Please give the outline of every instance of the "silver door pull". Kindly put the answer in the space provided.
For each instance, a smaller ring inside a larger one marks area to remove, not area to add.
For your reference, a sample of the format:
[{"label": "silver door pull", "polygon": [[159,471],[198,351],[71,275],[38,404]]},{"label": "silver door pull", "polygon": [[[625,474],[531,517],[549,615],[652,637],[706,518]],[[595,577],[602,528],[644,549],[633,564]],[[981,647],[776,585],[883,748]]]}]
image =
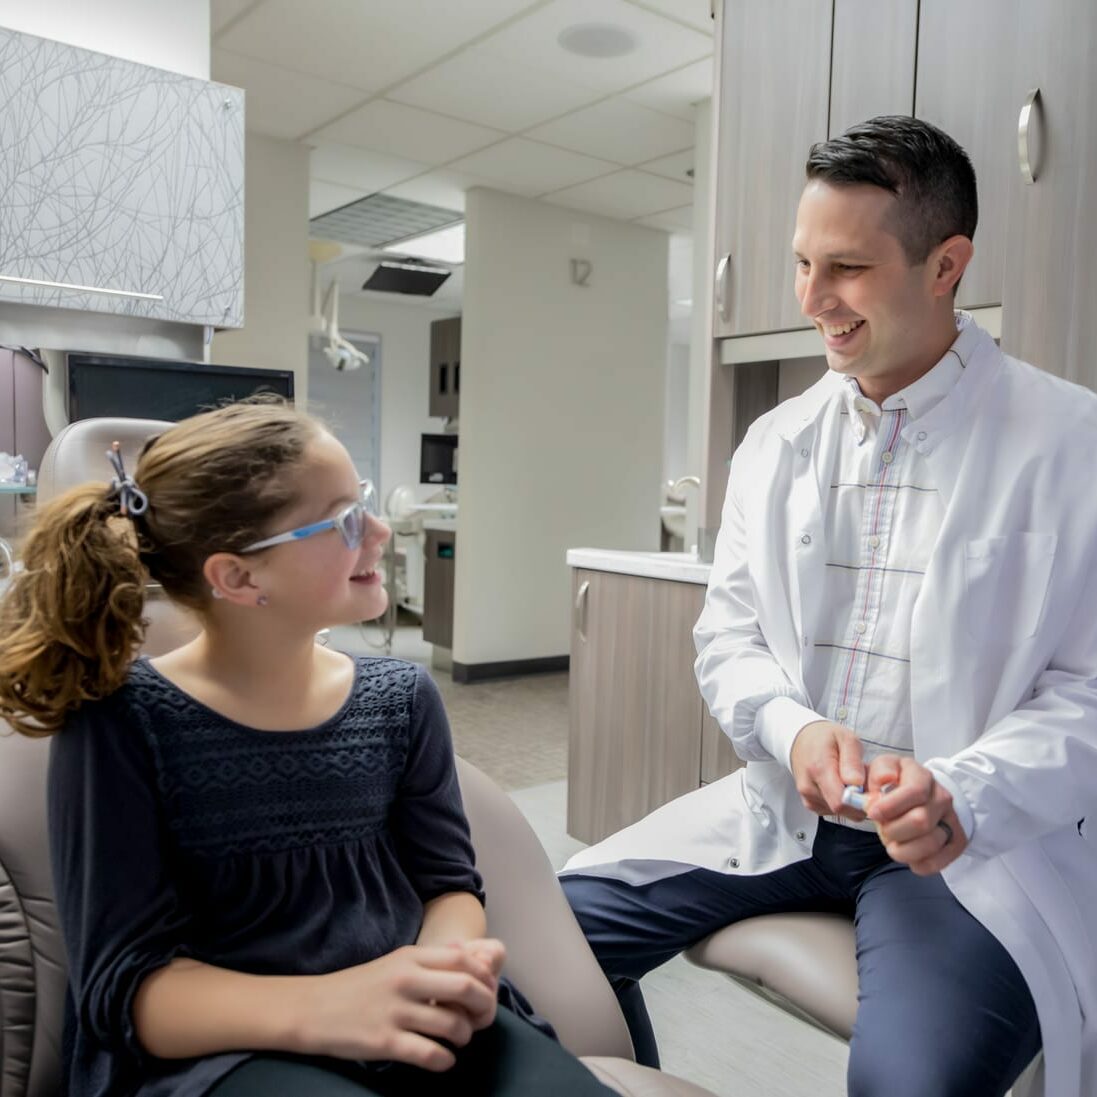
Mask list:
[{"label": "silver door pull", "polygon": [[1031,142],[1037,146],[1035,154],[1030,147],[1030,136],[1033,114],[1040,100],[1040,90],[1037,86],[1029,91],[1021,108],[1018,121],[1018,141],[1019,163],[1022,178],[1026,184],[1034,184],[1040,168],[1040,150],[1036,141]]},{"label": "silver door pull", "polygon": [[722,256],[717,266],[715,276],[715,291],[717,308],[720,318],[725,322],[730,319],[730,311],[728,303],[728,279],[731,262],[731,253]]},{"label": "silver door pull", "polygon": [[587,597],[589,590],[590,584],[589,580],[582,582],[578,590],[575,601],[576,623],[577,631],[581,640],[586,641],[586,612]]}]

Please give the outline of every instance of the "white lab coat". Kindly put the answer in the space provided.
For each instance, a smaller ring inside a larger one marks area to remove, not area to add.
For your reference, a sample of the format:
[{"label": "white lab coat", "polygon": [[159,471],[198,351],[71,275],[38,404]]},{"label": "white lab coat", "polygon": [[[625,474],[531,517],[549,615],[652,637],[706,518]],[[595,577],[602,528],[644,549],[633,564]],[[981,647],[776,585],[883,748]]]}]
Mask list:
[{"label": "white lab coat", "polygon": [[[944,521],[912,616],[911,695],[915,753],[952,793],[971,845],[943,875],[954,895],[1008,948],[1027,980],[1042,1024],[1047,1097],[1096,1097],[1097,1080],[1097,395],[1003,355],[989,335],[977,328],[966,368],[949,397],[909,427],[908,439],[923,454],[943,501]],[[730,873],[766,873],[810,856],[818,818],[801,804],[787,766],[794,730],[775,730],[756,714],[765,702],[783,695],[810,706],[804,682],[816,630],[827,556],[822,509],[840,436],[841,378],[828,373],[818,384],[756,421],[734,456],[705,608],[696,628],[700,690],[746,767],[726,778],[682,797],[571,859],[565,871],[649,881],[699,866]]]}]

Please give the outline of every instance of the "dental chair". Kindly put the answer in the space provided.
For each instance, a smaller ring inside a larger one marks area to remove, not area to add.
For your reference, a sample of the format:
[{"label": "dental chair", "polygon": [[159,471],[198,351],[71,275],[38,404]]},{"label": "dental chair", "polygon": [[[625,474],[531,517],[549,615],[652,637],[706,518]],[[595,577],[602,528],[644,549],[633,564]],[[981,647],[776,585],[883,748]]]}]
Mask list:
[{"label": "dental chair", "polygon": [[[614,996],[568,907],[543,849],[514,803],[479,770],[458,758],[458,771],[478,860],[487,888],[489,932],[508,943],[507,973],[557,1031],[564,1046],[580,1057],[606,1085],[625,1097],[713,1097],[706,1089],[636,1064],[627,1030]],[[60,1097],[62,1081],[61,1031],[66,982],[65,956],[54,904],[47,843],[46,780],[49,740],[15,736],[0,720],[0,1097]],[[127,469],[134,469],[144,439],[171,424],[147,420],[99,419],[72,423],[53,439],[40,465],[38,499],[43,502],[73,484],[112,476],[105,454],[112,441],[119,440]],[[145,653],[155,655],[174,648],[196,634],[199,625],[154,588],[149,591]]]}]

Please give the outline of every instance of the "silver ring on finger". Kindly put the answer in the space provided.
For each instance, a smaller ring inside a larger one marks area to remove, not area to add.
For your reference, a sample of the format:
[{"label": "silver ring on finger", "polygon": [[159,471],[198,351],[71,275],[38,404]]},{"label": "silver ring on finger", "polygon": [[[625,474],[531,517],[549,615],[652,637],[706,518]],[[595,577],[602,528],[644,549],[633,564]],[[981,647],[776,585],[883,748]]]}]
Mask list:
[{"label": "silver ring on finger", "polygon": [[944,846],[950,845],[954,837],[954,832],[950,825],[943,820],[939,820],[936,825],[944,832],[945,837]]}]

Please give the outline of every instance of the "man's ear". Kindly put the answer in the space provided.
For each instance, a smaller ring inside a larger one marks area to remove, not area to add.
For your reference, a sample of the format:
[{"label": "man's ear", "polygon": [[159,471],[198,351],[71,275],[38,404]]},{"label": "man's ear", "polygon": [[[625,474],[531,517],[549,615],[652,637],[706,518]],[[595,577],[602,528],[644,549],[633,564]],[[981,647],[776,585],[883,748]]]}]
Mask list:
[{"label": "man's ear", "polygon": [[256,582],[254,571],[254,562],[240,556],[225,552],[218,552],[208,557],[203,566],[203,575],[216,599],[240,605],[255,605],[261,594],[261,590]]},{"label": "man's ear", "polygon": [[973,257],[974,249],[972,240],[966,236],[958,234],[947,239],[934,249],[927,261],[927,269],[933,277],[932,292],[934,296],[940,297],[953,294],[954,288]]}]

